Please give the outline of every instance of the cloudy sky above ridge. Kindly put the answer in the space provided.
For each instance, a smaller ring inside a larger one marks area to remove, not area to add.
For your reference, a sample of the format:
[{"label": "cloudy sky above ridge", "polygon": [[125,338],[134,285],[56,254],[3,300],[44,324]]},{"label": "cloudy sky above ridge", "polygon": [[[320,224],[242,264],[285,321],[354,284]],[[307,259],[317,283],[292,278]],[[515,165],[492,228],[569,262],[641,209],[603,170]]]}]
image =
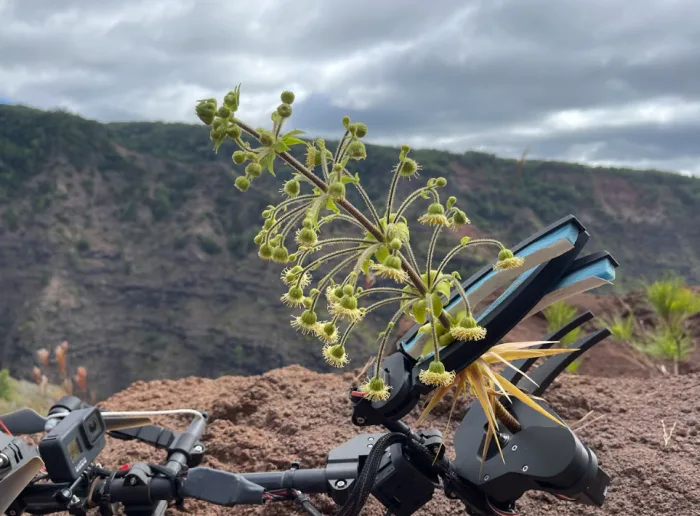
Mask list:
[{"label": "cloudy sky above ridge", "polygon": [[197,98],[220,97],[234,85],[242,82],[243,102],[240,116],[265,125],[282,89],[292,89],[298,95],[292,124],[314,135],[335,136],[344,113],[369,124],[372,142],[448,149],[457,152],[474,149],[517,158],[527,146],[532,157],[682,171],[700,175],[700,8],[699,0],[352,0],[166,0],[121,0],[117,2],[66,0],[0,0],[0,99],[42,108],[62,107],[100,121],[149,120],[196,122],[192,109]]}]

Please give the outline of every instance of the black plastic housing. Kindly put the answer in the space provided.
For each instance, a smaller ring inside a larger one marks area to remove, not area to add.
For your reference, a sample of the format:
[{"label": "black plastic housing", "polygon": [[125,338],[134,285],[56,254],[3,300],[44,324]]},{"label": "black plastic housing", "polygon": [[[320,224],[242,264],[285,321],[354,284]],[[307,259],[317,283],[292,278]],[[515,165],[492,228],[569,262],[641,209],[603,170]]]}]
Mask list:
[{"label": "black plastic housing", "polygon": [[94,408],[75,410],[66,415],[39,443],[39,453],[46,466],[47,473],[52,481],[57,483],[75,481],[96,458],[104,448],[106,443],[105,436],[106,426],[99,410]]}]

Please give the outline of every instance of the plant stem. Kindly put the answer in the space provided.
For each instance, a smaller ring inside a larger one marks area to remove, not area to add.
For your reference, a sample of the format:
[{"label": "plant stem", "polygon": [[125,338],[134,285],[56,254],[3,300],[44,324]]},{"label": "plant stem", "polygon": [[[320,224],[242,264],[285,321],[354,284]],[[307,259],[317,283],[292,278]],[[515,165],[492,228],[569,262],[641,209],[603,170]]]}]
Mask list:
[{"label": "plant stem", "polygon": [[[384,242],[384,237],[380,230],[375,226],[353,205],[345,199],[341,199],[336,202],[340,206],[365,227],[366,230],[376,238],[378,242]],[[302,175],[310,180],[322,191],[326,193],[328,189],[328,185],[322,180],[314,174],[310,172],[307,168],[288,152],[283,152],[278,155],[290,166]],[[415,288],[424,296],[427,292],[427,288],[414,268],[407,261],[402,260],[404,268],[408,274]],[[260,134],[245,123],[239,122],[241,128],[255,138],[260,140]],[[451,326],[449,320],[443,312],[440,316],[440,320],[447,329]]]},{"label": "plant stem", "polygon": [[431,240],[429,244],[426,262],[427,285],[430,290],[431,284],[431,271],[434,252],[435,246],[442,227],[438,225],[434,230]]},{"label": "plant stem", "polygon": [[397,167],[392,178],[389,190],[386,209],[386,221],[387,227],[390,222],[390,217],[391,213],[397,185],[400,176],[400,172],[403,167],[404,162],[402,161]]},{"label": "plant stem", "polygon": [[461,244],[452,249],[443,259],[439,266],[437,270],[437,277],[440,274],[450,260],[460,251],[472,245],[493,245],[498,247],[502,250],[504,248],[503,244],[498,241],[494,239],[479,239],[475,240],[471,240],[465,244]]}]

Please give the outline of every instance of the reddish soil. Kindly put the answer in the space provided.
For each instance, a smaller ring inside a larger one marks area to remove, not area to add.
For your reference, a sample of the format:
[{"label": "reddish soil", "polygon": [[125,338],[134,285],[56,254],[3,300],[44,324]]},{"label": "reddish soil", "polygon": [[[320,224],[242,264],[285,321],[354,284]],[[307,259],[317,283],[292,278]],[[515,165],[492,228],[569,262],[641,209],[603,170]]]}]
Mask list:
[{"label": "reddish soil", "polygon": [[[632,514],[647,516],[700,513],[700,350],[696,350],[681,376],[668,376],[620,343],[608,340],[592,350],[584,359],[578,375],[564,375],[553,384],[545,398],[595,453],[612,479],[612,488],[603,509],[565,503],[545,493],[528,493],[518,505],[525,516]],[[340,374],[318,374],[294,365],[252,377],[193,378],[137,383],[103,403],[112,410],[194,408],[211,412],[211,422],[203,439],[208,449],[205,465],[233,472],[284,470],[293,460],[301,457],[305,468],[322,467],[327,452],[358,433],[382,429],[359,429],[350,424],[350,405],[345,394],[357,371]],[[638,293],[622,297],[581,295],[571,301],[582,312],[589,309],[599,316],[633,310],[640,315],[640,327],[649,327],[652,318]],[[111,442],[101,458],[106,466],[163,459],[163,455],[142,444]],[[263,507],[220,508],[197,502],[188,502],[185,509],[196,515],[243,514],[287,515],[300,513],[289,503],[271,503]],[[537,314],[512,331],[506,340],[517,341],[541,339],[547,332],[544,318]],[[464,515],[463,507],[439,494],[417,515]],[[451,398],[439,404],[426,424],[444,431]],[[452,436],[464,413],[465,403],[455,413],[446,436],[449,455],[452,449]],[[314,496],[317,506],[327,515],[338,511],[325,496]],[[363,514],[372,516],[385,514],[377,502],[371,498]],[[164,417],[158,423],[182,429],[187,421]],[[695,337],[700,336],[700,316],[690,322]],[[664,423],[667,430],[674,427],[672,436],[664,442]],[[404,420],[412,426],[419,410]]]},{"label": "reddish soil", "polygon": [[[568,504],[543,493],[528,494],[520,503],[521,513],[530,515],[619,514],[657,515],[668,514],[699,514],[696,508],[700,505],[700,447],[700,375],[691,374],[678,377],[660,377],[650,381],[640,378],[594,378],[587,376],[565,376],[553,385],[547,396],[549,402],[572,427],[590,411],[595,411],[577,433],[596,453],[613,480],[613,487],[603,509]],[[140,382],[104,403],[108,408],[121,410],[168,409],[184,407],[210,410],[212,421],[204,440],[208,448],[206,465],[234,472],[286,469],[293,459],[301,457],[305,468],[323,466],[326,453],[360,431],[349,422],[350,406],[344,394],[354,376],[350,373],[339,375],[314,373],[297,366],[291,366],[253,377],[224,377],[214,380],[192,378],[176,381]],[[163,456],[144,445],[129,443],[111,443],[102,460],[111,467],[126,462],[157,460]],[[190,513],[201,515],[238,514],[280,515],[297,513],[293,505],[272,503],[262,507],[223,509],[196,502],[185,504]],[[438,494],[418,515],[465,514],[459,505]],[[443,429],[451,399],[439,405],[428,425]],[[446,440],[451,451],[451,437],[463,414],[463,407],[454,417]],[[664,446],[662,419],[668,426],[677,424],[668,445]],[[383,515],[377,502],[371,499],[363,515]],[[325,514],[333,514],[333,508],[323,496],[314,498]],[[163,419],[160,423],[182,428],[185,422]],[[411,425],[415,414],[405,420]]]}]

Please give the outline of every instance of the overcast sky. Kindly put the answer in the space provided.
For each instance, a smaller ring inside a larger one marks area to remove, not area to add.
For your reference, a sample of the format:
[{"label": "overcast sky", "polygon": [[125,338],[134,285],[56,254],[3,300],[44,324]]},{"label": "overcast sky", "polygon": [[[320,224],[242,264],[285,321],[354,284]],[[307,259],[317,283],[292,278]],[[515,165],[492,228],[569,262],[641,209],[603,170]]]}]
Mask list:
[{"label": "overcast sky", "polygon": [[700,0],[254,0],[121,0],[117,1],[41,0],[0,0],[0,99],[44,108],[61,107],[101,121],[152,120],[196,122],[192,109],[197,98],[221,97],[237,83],[242,83],[242,117],[265,125],[282,89],[291,89],[298,95],[292,125],[315,135],[337,136],[343,114],[368,123],[372,142],[448,149],[458,152],[475,149],[517,158],[527,146],[531,157],[666,169],[700,174]]}]

